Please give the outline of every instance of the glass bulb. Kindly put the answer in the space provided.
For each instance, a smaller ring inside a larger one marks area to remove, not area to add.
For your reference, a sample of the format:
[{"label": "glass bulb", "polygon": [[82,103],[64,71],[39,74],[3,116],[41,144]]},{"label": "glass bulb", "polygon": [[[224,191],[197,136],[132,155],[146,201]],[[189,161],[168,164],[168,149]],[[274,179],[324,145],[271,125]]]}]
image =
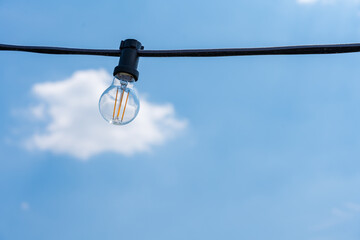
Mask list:
[{"label": "glass bulb", "polygon": [[101,96],[99,102],[99,110],[103,118],[107,121],[112,124],[119,125],[124,125],[129,123],[134,120],[138,113],[140,105],[139,100],[137,96],[136,91],[132,86],[133,78],[131,75],[124,73],[120,73],[115,76],[111,85],[109,88],[107,88]]}]

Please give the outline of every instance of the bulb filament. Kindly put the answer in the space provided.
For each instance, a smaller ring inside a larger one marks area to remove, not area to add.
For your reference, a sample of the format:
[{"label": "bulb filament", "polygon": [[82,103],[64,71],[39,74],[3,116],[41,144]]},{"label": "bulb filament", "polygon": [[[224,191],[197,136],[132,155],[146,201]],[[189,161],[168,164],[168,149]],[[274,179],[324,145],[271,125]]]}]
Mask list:
[{"label": "bulb filament", "polygon": [[116,106],[118,94],[118,88],[117,88],[115,101],[113,113],[113,120],[115,116],[115,114]]},{"label": "bulb filament", "polygon": [[[119,117],[121,110],[123,100],[125,89],[122,89],[121,97],[120,98],[120,102],[118,106],[117,114],[116,115],[116,119],[115,116],[118,96],[119,88],[117,88],[115,100],[114,105],[113,116],[113,120],[119,120]],[[124,106],[121,118],[121,123],[123,120],[124,116],[126,108],[126,107],[128,100],[130,90],[129,92],[128,90],[126,100]]]},{"label": "bulb filament", "polygon": [[122,123],[123,119],[125,112],[126,107],[129,95],[129,92],[128,92],[126,100],[124,107],[123,114],[122,115],[121,121]]},{"label": "bulb filament", "polygon": [[[118,110],[116,119],[118,120],[121,108],[123,98],[124,90],[123,88],[121,95],[120,103],[118,107]],[[115,104],[116,106],[116,102],[115,100]]]}]

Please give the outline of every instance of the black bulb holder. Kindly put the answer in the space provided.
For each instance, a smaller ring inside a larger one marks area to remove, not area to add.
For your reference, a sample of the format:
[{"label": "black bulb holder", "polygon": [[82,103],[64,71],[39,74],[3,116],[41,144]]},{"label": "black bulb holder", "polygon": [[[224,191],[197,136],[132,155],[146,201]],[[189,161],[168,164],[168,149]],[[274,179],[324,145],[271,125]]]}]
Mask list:
[{"label": "black bulb holder", "polygon": [[139,76],[139,72],[137,70],[139,58],[138,51],[144,49],[140,42],[134,39],[127,39],[123,41],[122,40],[120,47],[121,53],[119,62],[118,66],[115,67],[113,74],[115,76],[120,73],[127,73],[133,76],[135,80],[136,81],[137,81]]}]

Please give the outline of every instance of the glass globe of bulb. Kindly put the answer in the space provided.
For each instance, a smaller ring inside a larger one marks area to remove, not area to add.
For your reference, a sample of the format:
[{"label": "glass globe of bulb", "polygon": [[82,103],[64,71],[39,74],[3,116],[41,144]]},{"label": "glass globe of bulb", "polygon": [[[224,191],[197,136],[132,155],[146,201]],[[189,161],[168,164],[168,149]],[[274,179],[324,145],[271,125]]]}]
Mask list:
[{"label": "glass globe of bulb", "polygon": [[138,113],[140,105],[139,100],[137,96],[136,91],[132,86],[132,83],[134,80],[132,76],[126,73],[120,73],[115,76],[111,85],[109,88],[107,88],[101,96],[99,102],[99,110],[103,118],[110,123],[116,125],[124,125],[129,123],[134,120]]}]

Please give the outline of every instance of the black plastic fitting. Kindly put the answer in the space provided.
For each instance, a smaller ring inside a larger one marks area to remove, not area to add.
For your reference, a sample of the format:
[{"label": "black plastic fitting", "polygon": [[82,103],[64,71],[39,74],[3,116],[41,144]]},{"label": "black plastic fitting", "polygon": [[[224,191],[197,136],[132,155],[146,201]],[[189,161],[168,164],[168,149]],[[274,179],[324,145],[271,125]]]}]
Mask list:
[{"label": "black plastic fitting", "polygon": [[137,81],[139,76],[139,72],[137,70],[139,58],[138,53],[139,48],[140,50],[144,49],[140,42],[134,39],[127,39],[123,41],[122,40],[120,47],[121,53],[119,62],[118,66],[115,67],[113,74],[115,76],[119,73],[123,72],[126,73],[130,74],[134,77],[135,81]]}]

